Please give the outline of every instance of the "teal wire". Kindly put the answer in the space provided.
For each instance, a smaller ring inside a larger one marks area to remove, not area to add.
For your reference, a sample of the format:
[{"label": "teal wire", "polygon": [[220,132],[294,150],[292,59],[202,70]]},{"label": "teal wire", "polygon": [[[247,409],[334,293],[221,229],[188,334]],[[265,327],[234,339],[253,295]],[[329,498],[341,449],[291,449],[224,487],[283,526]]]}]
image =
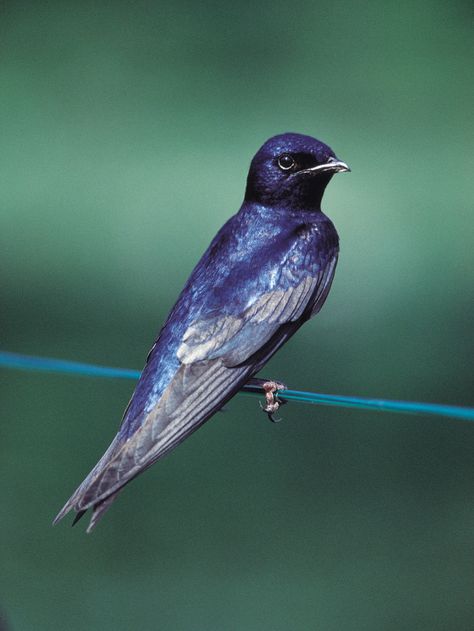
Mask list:
[{"label": "teal wire", "polygon": [[48,372],[67,373],[77,375],[96,377],[132,379],[138,379],[142,372],[136,370],[116,368],[96,365],[52,358],[47,358],[0,351],[0,366],[11,369]]},{"label": "teal wire", "polygon": [[[293,390],[288,389],[281,392],[281,397],[287,400],[310,404],[383,411],[410,414],[434,415],[469,421],[474,421],[474,408],[439,404],[367,398],[325,394]],[[51,358],[47,358],[0,351],[0,367],[22,370],[64,373],[75,375],[109,378],[138,379],[141,373],[139,370],[116,368]],[[243,393],[261,396],[262,392],[260,388],[249,385],[242,388]]]}]

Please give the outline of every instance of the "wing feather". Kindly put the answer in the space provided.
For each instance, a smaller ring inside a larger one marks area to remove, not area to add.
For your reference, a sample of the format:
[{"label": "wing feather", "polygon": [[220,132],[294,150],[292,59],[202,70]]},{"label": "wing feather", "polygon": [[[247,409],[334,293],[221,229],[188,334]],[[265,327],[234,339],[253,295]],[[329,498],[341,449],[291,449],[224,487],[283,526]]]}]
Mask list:
[{"label": "wing feather", "polygon": [[307,273],[295,284],[284,289],[271,290],[263,293],[239,314],[226,313],[197,320],[190,324],[184,334],[177,352],[180,365],[161,396],[152,408],[145,412],[137,430],[125,440],[116,438],[102,458],[59,513],[55,521],[59,520],[72,508],[80,513],[92,507],[94,511],[89,530],[93,527],[108,507],[120,489],[140,473],[166,454],[204,423],[234,395],[243,385],[299,327],[303,321],[319,310],[329,291],[337,259],[335,255],[332,260],[313,274]]},{"label": "wing feather", "polygon": [[186,331],[177,353],[179,360],[186,365],[206,359],[222,358],[228,366],[237,365],[243,362],[270,339],[282,324],[299,319],[319,286],[325,270],[321,270],[314,276],[307,274],[296,286],[281,290],[275,290],[263,293],[254,303],[240,314],[218,316],[193,322]]},{"label": "wing feather", "polygon": [[142,425],[112,458],[105,468],[98,472],[94,479],[90,480],[86,490],[74,506],[76,510],[86,510],[92,506],[101,502],[167,453],[201,425],[225,403],[249,379],[252,367],[227,368],[219,359],[198,364],[181,366],[158,403],[148,414]]}]

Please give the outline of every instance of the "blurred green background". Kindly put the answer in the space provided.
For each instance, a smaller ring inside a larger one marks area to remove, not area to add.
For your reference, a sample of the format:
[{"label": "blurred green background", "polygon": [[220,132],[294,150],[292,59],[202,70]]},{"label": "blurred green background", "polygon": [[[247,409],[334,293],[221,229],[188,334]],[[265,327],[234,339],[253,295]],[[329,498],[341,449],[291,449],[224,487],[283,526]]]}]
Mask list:
[{"label": "blurred green background", "polygon": [[[472,67],[471,7],[469,2],[332,2],[90,2],[2,3],[0,13],[0,152],[1,349],[120,366],[139,367],[187,276],[217,229],[240,206],[249,160],[268,136],[285,131],[308,133],[327,142],[354,172],[333,179],[323,203],[341,235],[341,257],[332,291],[324,310],[274,358],[264,373],[297,389],[472,405],[473,240]],[[284,423],[270,425],[253,399],[240,396],[181,447],[129,487],[91,537],[84,534],[84,525],[50,527],[51,519],[109,444],[133,388],[133,383],[1,371],[1,458],[0,613],[13,631],[69,629],[193,631],[234,630],[290,631],[469,630],[474,629],[474,427],[462,422],[289,404],[283,411]]]}]

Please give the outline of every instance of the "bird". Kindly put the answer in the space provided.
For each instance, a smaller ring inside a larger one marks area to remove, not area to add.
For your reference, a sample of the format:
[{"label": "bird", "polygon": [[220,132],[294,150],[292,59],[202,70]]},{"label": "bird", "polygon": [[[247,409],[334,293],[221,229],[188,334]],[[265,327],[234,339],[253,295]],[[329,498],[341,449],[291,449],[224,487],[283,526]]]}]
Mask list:
[{"label": "bird", "polygon": [[319,312],[331,288],[339,253],[339,238],[333,223],[320,209],[325,188],[335,173],[350,171],[349,165],[338,159],[329,146],[310,136],[297,133],[284,133],[272,137],[263,144],[251,161],[242,206],[218,232],[192,272],[151,349],[118,431],[107,450],[54,519],[54,525],[72,510],[76,513],[73,525],[89,510],[93,512],[86,532],[91,531],[127,484],[178,445],[216,413],[248,382],[260,384],[266,395],[266,410],[271,416],[278,407],[278,391],[285,386],[277,381],[258,380],[254,376],[304,323]]}]

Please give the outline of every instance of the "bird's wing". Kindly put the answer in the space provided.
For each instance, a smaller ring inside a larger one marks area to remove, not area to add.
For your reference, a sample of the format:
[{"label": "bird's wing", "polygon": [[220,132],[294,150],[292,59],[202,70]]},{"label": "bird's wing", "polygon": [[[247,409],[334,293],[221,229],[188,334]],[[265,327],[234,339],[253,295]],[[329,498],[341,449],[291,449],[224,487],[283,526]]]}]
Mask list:
[{"label": "bird's wing", "polygon": [[[177,352],[180,365],[158,401],[144,416],[138,429],[123,443],[113,443],[105,455],[58,514],[57,521],[73,508],[80,514],[92,506],[99,515],[111,502],[107,500],[141,472],[167,453],[207,420],[224,405],[298,327],[297,323],[306,311],[325,298],[332,277],[334,265],[328,264],[314,274],[304,274],[297,283],[287,288],[263,292],[240,313],[202,316],[190,325],[184,334]],[[93,517],[92,527],[98,519]],[[159,352],[159,346],[152,352]]]},{"label": "bird's wing", "polygon": [[287,288],[268,291],[262,294],[240,314],[217,315],[209,318],[199,319],[186,330],[177,354],[180,361],[185,365],[200,361],[221,358],[225,365],[230,367],[240,365],[262,348],[275,333],[281,325],[299,320],[309,306],[308,318],[318,312],[327,296],[332,282],[337,261],[336,253],[323,268],[319,268],[315,275],[308,273],[298,283]]}]

